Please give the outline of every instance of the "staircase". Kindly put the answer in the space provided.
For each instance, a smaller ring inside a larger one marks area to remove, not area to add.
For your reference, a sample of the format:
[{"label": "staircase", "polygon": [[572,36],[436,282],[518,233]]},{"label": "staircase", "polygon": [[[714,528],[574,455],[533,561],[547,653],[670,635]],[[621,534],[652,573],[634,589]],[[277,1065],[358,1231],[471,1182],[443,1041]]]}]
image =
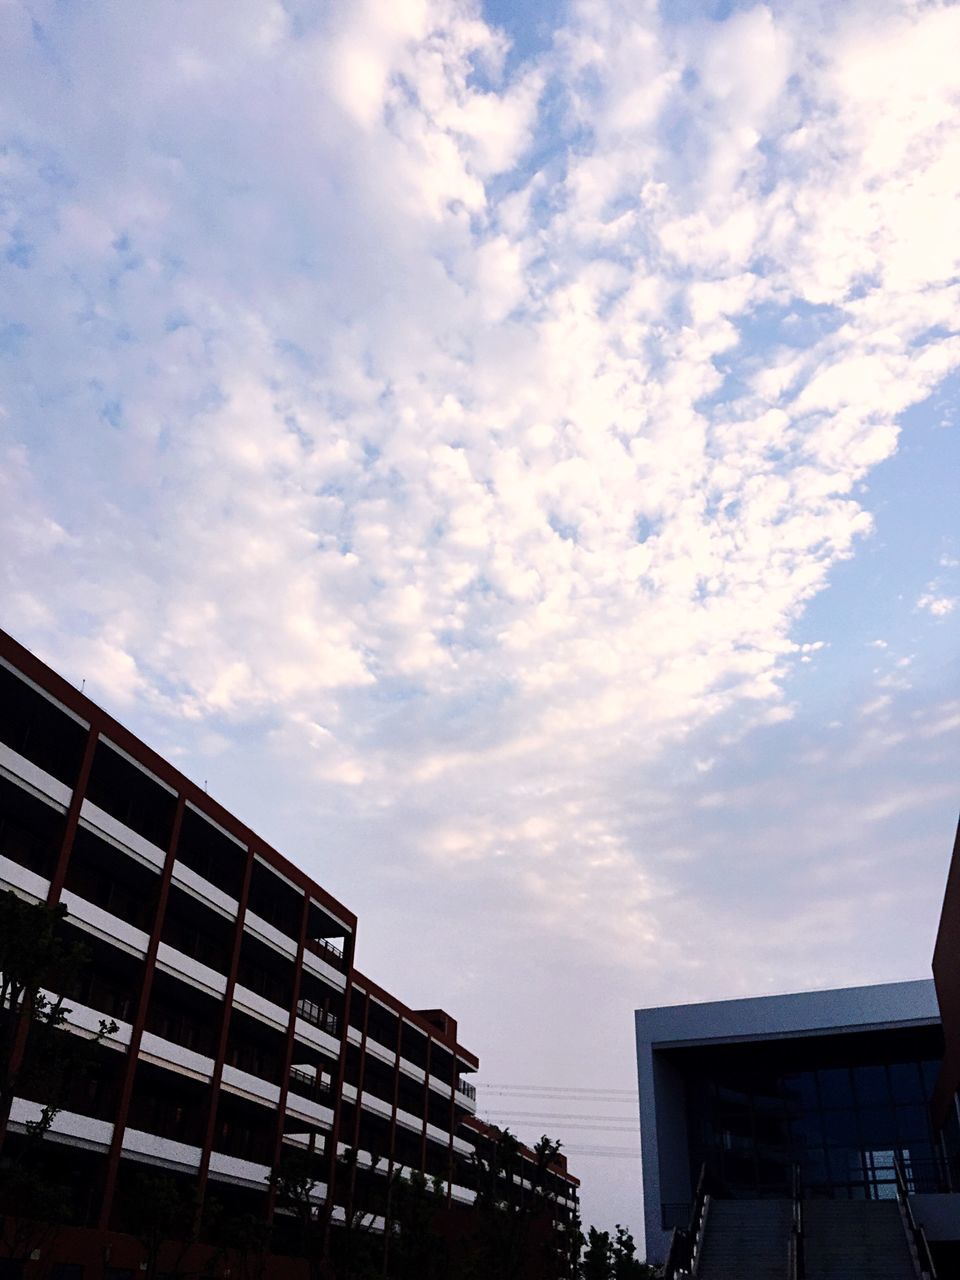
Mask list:
[{"label": "staircase", "polygon": [[786,1280],[788,1269],[788,1253],[792,1219],[792,1203],[788,1200],[723,1200],[711,1199],[707,1213],[702,1248],[696,1271],[697,1280]]},{"label": "staircase", "polygon": [[915,1280],[916,1273],[898,1204],[891,1200],[823,1200],[805,1200],[803,1207],[804,1244],[806,1280]]}]

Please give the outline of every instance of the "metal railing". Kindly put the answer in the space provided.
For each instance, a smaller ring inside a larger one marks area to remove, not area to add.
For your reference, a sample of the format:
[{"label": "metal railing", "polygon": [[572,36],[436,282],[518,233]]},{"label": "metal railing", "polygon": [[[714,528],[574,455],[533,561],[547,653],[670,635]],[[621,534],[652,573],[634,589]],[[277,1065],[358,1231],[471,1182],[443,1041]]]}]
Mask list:
[{"label": "metal railing", "polygon": [[329,1077],[325,1077],[297,1067],[290,1067],[290,1080],[302,1086],[311,1096],[329,1095],[332,1091],[332,1085]]},{"label": "metal railing", "polygon": [[803,1230],[803,1192],[799,1165],[793,1165],[791,1192],[792,1198],[792,1218],[788,1257],[788,1272],[789,1280],[804,1280],[805,1270]]},{"label": "metal railing", "polygon": [[697,1263],[702,1245],[710,1198],[707,1192],[707,1167],[705,1163],[701,1168],[688,1226],[684,1228],[674,1228],[672,1239],[663,1275],[663,1280],[684,1280],[695,1275]]},{"label": "metal railing", "polygon": [[305,940],[308,949],[322,957],[327,954],[338,960],[343,960],[343,949],[326,938],[309,938]]},{"label": "metal railing", "polygon": [[918,1280],[937,1280],[935,1268],[924,1229],[916,1222],[910,1202],[907,1177],[902,1158],[898,1155],[894,1159],[894,1166],[898,1201],[908,1238],[912,1247]]},{"label": "metal railing", "polygon": [[339,1021],[335,1015],[323,1009],[318,1003],[307,999],[301,999],[297,1004],[297,1014],[305,1021],[332,1035],[337,1035],[339,1027]]},{"label": "metal railing", "polygon": [[476,1102],[476,1088],[470,1083],[464,1080],[458,1080],[456,1083],[456,1090],[472,1101]]}]

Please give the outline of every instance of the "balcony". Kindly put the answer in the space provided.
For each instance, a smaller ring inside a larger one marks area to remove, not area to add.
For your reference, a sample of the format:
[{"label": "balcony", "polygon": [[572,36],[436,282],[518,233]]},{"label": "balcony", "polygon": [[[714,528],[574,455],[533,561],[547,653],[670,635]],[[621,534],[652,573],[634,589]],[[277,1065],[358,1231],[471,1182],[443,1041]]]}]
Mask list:
[{"label": "balcony", "polygon": [[343,950],[327,938],[307,938],[306,943],[307,948],[317,955],[338,967],[343,961]]},{"label": "balcony", "polygon": [[81,808],[80,823],[144,864],[156,870],[161,870],[165,860],[165,854],[163,849],[88,799],[84,799]]},{"label": "balcony", "polygon": [[159,946],[157,961],[158,968],[186,981],[200,990],[221,998],[226,991],[227,979],[223,974],[182,951],[162,941]]},{"label": "balcony", "polygon": [[301,998],[297,1006],[297,1013],[300,1018],[332,1036],[336,1037],[339,1033],[339,1021],[335,1015],[322,1009],[320,1005],[313,1001]]},{"label": "balcony", "polygon": [[476,1089],[474,1085],[464,1080],[458,1080],[456,1084],[456,1090],[468,1100],[475,1104],[476,1100]]},{"label": "balcony", "polygon": [[339,991],[345,991],[347,981],[344,969],[343,951],[327,939],[319,938],[306,938],[303,956],[303,966],[306,971],[320,978]]},{"label": "balcony", "polygon": [[332,1084],[330,1078],[325,1076],[318,1076],[315,1068],[293,1066],[290,1070],[290,1080],[292,1085],[299,1086],[299,1090],[308,1096],[329,1097],[332,1093]]},{"label": "balcony", "polygon": [[332,1100],[333,1094],[332,1083],[329,1077],[317,1071],[315,1067],[294,1065],[290,1068],[289,1087],[286,1102],[286,1110],[291,1116],[311,1123],[331,1127],[333,1120]]},{"label": "balcony", "polygon": [[146,956],[149,942],[149,935],[115,915],[87,901],[71,891],[64,889],[60,900],[67,908],[70,922],[99,938],[139,958]]},{"label": "balcony", "polygon": [[286,1009],[264,996],[237,982],[234,988],[233,1002],[235,1006],[266,1022],[277,1030],[286,1031],[289,1023],[289,1015]]},{"label": "balcony", "polygon": [[60,781],[45,770],[0,741],[0,772],[12,777],[19,783],[26,783],[30,790],[55,803],[63,812],[69,806],[72,794],[71,788]]}]

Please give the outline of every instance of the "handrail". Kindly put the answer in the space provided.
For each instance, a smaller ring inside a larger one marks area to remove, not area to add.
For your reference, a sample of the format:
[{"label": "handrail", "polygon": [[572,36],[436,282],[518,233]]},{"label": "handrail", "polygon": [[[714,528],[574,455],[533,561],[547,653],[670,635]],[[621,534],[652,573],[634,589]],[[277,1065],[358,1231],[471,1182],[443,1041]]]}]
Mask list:
[{"label": "handrail", "polygon": [[792,1218],[788,1257],[788,1268],[789,1280],[804,1280],[805,1272],[803,1229],[802,1185],[799,1164],[794,1164],[792,1172]]},{"label": "handrail", "polygon": [[338,1035],[339,1025],[337,1017],[332,1013],[323,1009],[318,1002],[301,997],[297,1006],[297,1013],[299,1017],[324,1031],[334,1036]]},{"label": "handrail", "polygon": [[332,942],[328,939],[319,937],[313,938],[308,937],[305,944],[307,948],[316,954],[323,952],[329,953],[333,955],[339,960],[343,959],[343,949]]},{"label": "handrail", "polygon": [[936,1270],[932,1258],[924,1229],[916,1222],[909,1198],[909,1189],[905,1169],[901,1157],[898,1153],[894,1158],[894,1166],[898,1200],[907,1232],[913,1246],[917,1270],[918,1280],[937,1280]]},{"label": "handrail", "polygon": [[705,1162],[701,1168],[687,1229],[675,1227],[663,1275],[663,1280],[683,1280],[694,1275],[697,1261],[702,1245],[709,1200],[706,1189],[707,1181],[707,1167]]}]

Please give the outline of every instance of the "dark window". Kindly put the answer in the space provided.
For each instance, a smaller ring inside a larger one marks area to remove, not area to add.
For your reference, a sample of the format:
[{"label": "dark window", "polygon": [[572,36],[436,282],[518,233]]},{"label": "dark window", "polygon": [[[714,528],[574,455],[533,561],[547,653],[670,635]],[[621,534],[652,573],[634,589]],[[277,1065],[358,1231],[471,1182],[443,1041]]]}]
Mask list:
[{"label": "dark window", "polygon": [[86,793],[87,799],[161,849],[166,849],[169,842],[177,798],[144,772],[100,739],[97,745]]},{"label": "dark window", "polygon": [[154,976],[146,1019],[146,1029],[153,1034],[207,1057],[214,1056],[222,1018],[222,1005],[219,1001],[159,969]]},{"label": "dark window", "polygon": [[0,665],[0,740],[51,775],[72,788],[76,782],[88,733],[86,729],[4,666]]},{"label": "dark window", "polygon": [[851,1107],[854,1101],[849,1068],[843,1067],[818,1071],[821,1100],[821,1104],[825,1110]]},{"label": "dark window", "polygon": [[398,1017],[374,999],[370,999],[367,1023],[367,1036],[391,1050],[395,1050],[397,1046]]},{"label": "dark window", "polygon": [[401,1056],[405,1059],[423,1070],[427,1068],[427,1036],[404,1021],[401,1025]]},{"label": "dark window", "polygon": [[344,1078],[346,1083],[356,1087],[360,1082],[361,1055],[359,1047],[349,1042],[346,1047],[345,1068]]},{"label": "dark window", "polygon": [[259,860],[254,861],[249,897],[249,910],[293,940],[300,939],[304,899],[302,893],[294,889]]},{"label": "dark window", "polygon": [[921,1062],[921,1069],[924,1081],[925,1090],[925,1094],[928,1099],[932,1097],[936,1086],[940,1071],[940,1060],[934,1060]]},{"label": "dark window", "polygon": [[83,1280],[84,1272],[83,1264],[62,1262],[53,1264],[47,1273],[50,1280]]},{"label": "dark window", "polygon": [[445,1099],[431,1089],[428,1094],[428,1113],[427,1118],[430,1124],[442,1129],[449,1129],[451,1125],[451,1104],[449,1098]]},{"label": "dark window", "polygon": [[137,1068],[128,1121],[129,1127],[197,1147],[203,1143],[210,1100],[210,1087],[208,1083],[194,1080],[152,1064],[141,1062]]},{"label": "dark window", "polygon": [[937,1056],[944,1050],[939,1026],[801,1038],[795,1040],[672,1051],[666,1054],[685,1079],[688,1112],[689,1164],[694,1176],[706,1160],[734,1197],[767,1194],[780,1184],[771,1165],[787,1171],[798,1161],[804,1170],[804,1182],[818,1193],[877,1197],[891,1194],[892,1160],[897,1150],[903,1154],[913,1186],[936,1191],[944,1173],[936,1165],[923,1087],[936,1078]]},{"label": "dark window", "polygon": [[930,1131],[930,1122],[927,1110],[922,1106],[896,1107],[897,1125],[901,1141],[907,1142],[913,1139],[928,1139]]},{"label": "dark window", "polygon": [[430,1047],[430,1074],[442,1082],[449,1085],[453,1083],[454,1060],[453,1055],[434,1041]]},{"label": "dark window", "polygon": [[285,1049],[285,1038],[281,1033],[236,1008],[232,1013],[229,1030],[227,1061],[238,1069],[276,1084],[281,1082],[283,1070]]},{"label": "dark window", "polygon": [[133,1020],[143,983],[144,965],[142,958],[132,956],[70,924],[69,917],[63,934],[67,944],[80,946],[88,959],[66,976],[60,988],[68,1001],[76,1001],[100,1013],[106,1018],[129,1022]]},{"label": "dark window", "polygon": [[860,1115],[861,1140],[864,1147],[877,1150],[893,1148],[896,1142],[896,1131],[893,1112],[889,1106],[883,1107],[861,1107]]},{"label": "dark window", "polygon": [[886,1069],[882,1066],[863,1066],[855,1067],[853,1071],[854,1085],[858,1103],[862,1107],[876,1104],[885,1105],[889,1104],[889,1093]]},{"label": "dark window", "polygon": [[363,1088],[365,1093],[369,1093],[392,1105],[394,1100],[394,1094],[396,1082],[396,1070],[367,1053],[364,1068]]},{"label": "dark window", "polygon": [[919,1067],[916,1062],[890,1064],[890,1079],[894,1100],[899,1103],[912,1103],[921,1101],[923,1097],[923,1082]]},{"label": "dark window", "polygon": [[420,1117],[424,1115],[424,1084],[415,1082],[401,1073],[398,1082],[398,1107],[409,1114]]},{"label": "dark window", "polygon": [[76,832],[68,866],[65,887],[87,901],[114,915],[141,930],[149,932],[153,921],[159,888],[159,875],[81,827]]},{"label": "dark window", "polygon": [[162,939],[166,944],[224,975],[229,972],[230,962],[235,931],[235,924],[199,902],[175,885],[171,885],[163,924]]},{"label": "dark window", "polygon": [[276,1134],[276,1113],[272,1110],[242,1101],[227,1094],[221,1094],[217,1115],[214,1148],[226,1154],[264,1164],[272,1162],[274,1142]]},{"label": "dark window", "polygon": [[284,1009],[289,1009],[292,1000],[294,965],[292,961],[257,939],[245,930],[242,937],[238,976],[239,983]]},{"label": "dark window", "polygon": [[247,852],[193,810],[185,808],[176,854],[177,860],[235,899],[240,898]]},{"label": "dark window", "polygon": [[[332,1014],[336,1024],[330,1030],[331,1034],[336,1034],[342,1021],[343,999],[342,993],[324,980],[318,978],[304,968],[301,972],[301,976],[299,996],[301,1001],[319,1008],[326,1014]],[[330,1019],[324,1019],[314,1024],[322,1027]],[[307,1020],[314,1020],[308,1016]]]},{"label": "dark window", "polygon": [[363,1030],[367,999],[367,995],[356,988],[352,988],[350,999],[349,1025],[359,1030]]},{"label": "dark window", "polygon": [[6,779],[0,776],[0,854],[46,879],[50,878],[57,863],[64,825],[64,816],[55,809]]},{"label": "dark window", "polygon": [[854,1146],[858,1144],[859,1138],[856,1115],[852,1109],[827,1112],[823,1114],[824,1136],[827,1146]]}]

